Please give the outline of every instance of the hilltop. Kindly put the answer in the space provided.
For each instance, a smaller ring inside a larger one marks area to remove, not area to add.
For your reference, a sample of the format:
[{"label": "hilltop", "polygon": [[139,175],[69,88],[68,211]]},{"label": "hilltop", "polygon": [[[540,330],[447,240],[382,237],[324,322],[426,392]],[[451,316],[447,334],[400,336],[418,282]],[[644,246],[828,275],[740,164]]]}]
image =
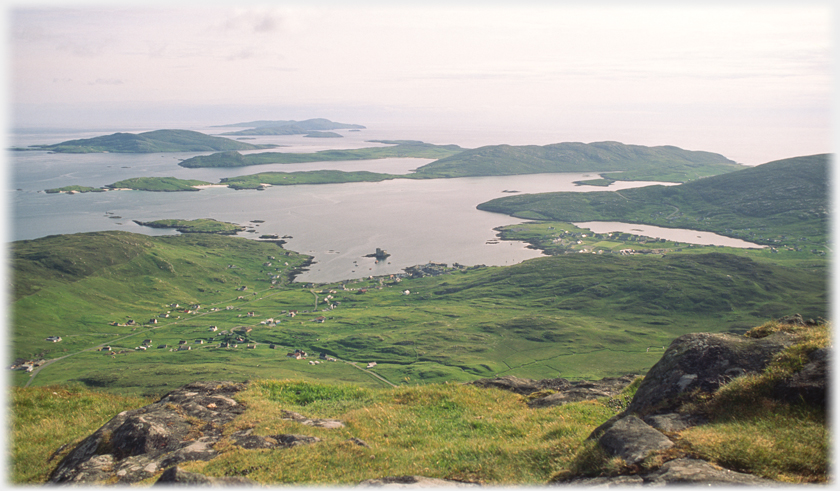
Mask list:
[{"label": "hilltop", "polygon": [[744,167],[718,154],[698,151],[688,151],[672,146],[647,147],[638,145],[628,145],[617,142],[598,142],[589,144],[569,142],[540,146],[492,145],[464,151],[418,168],[417,173],[423,175],[434,175],[440,177],[456,177],[592,171],[602,173],[610,172],[609,179],[622,180],[651,180],[680,182],[733,171]]},{"label": "hilltop", "polygon": [[246,122],[223,125],[220,127],[247,127],[251,129],[232,132],[223,133],[224,135],[233,136],[274,135],[283,135],[316,134],[320,131],[342,129],[354,129],[356,130],[365,129],[365,126],[354,124],[348,124],[335,122],[322,118],[315,118],[302,121],[288,120],[284,121],[282,120],[274,121],[266,120]]},{"label": "hilltop", "polygon": [[122,153],[190,152],[218,151],[249,150],[275,148],[277,145],[255,145],[236,141],[225,138],[206,135],[196,131],[165,129],[136,134],[130,133],[118,133],[86,139],[72,140],[50,145],[36,145],[28,148],[35,150],[46,150],[63,153],[97,153],[101,152]]},{"label": "hilltop", "polygon": [[570,221],[618,221],[707,231],[782,248],[824,247],[828,229],[828,169],[830,156],[826,154],[785,159],[698,180],[675,186],[654,186],[611,192],[567,193],[546,193],[505,197],[479,204],[478,209],[532,219]]}]

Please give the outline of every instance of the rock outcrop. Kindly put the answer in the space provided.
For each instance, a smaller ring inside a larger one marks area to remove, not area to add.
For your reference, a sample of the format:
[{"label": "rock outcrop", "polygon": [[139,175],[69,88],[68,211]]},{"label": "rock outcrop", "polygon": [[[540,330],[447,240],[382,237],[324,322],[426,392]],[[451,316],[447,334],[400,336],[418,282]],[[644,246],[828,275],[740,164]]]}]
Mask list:
[{"label": "rock outcrop", "polygon": [[391,488],[414,487],[434,487],[438,488],[442,487],[446,488],[451,487],[469,487],[480,486],[476,483],[471,483],[419,476],[390,476],[382,478],[366,480],[358,484],[357,487],[384,487]]},{"label": "rock outcrop", "polygon": [[649,485],[653,486],[674,485],[725,485],[778,486],[777,482],[756,477],[751,475],[720,468],[702,460],[686,458],[679,458],[667,462],[657,469],[647,473],[606,477],[585,477],[573,479],[562,483],[575,486],[595,486],[599,487],[618,486],[638,486]]},{"label": "rock outcrop", "polygon": [[242,476],[211,477],[200,474],[182,471],[177,465],[164,471],[154,485],[174,485],[223,487],[232,486],[259,486],[257,482]]},{"label": "rock outcrop", "polygon": [[[613,485],[718,484],[775,485],[773,481],[724,469],[701,460],[686,458],[673,458],[669,462],[662,452],[672,447],[680,431],[706,422],[703,415],[676,411],[682,403],[699,393],[712,393],[735,377],[759,373],[767,367],[775,355],[793,343],[793,336],[784,332],[776,332],[763,338],[701,333],[684,335],[673,341],[659,362],[648,372],[626,410],[612,418],[594,430],[588,439],[595,439],[609,455],[620,457],[632,472],[626,475],[602,477],[580,477],[562,481],[569,484],[606,486]],[[808,362],[803,369],[776,386],[774,396],[782,400],[825,405],[829,349],[825,348],[810,353]],[[637,472],[645,459],[657,453],[667,461],[650,472]]]},{"label": "rock outcrop", "polygon": [[[222,439],[224,427],[246,409],[232,398],[245,388],[247,384],[228,382],[196,382],[171,392],[155,403],[138,409],[120,413],[82,442],[61,461],[48,480],[52,483],[100,484],[130,484],[146,479],[168,469],[160,478],[160,482],[171,483],[218,485],[243,484],[248,482],[226,479],[217,479],[171,469],[178,464],[186,461],[209,460],[218,455],[213,446]],[[321,441],[316,437],[292,434],[265,436],[252,435],[250,430],[241,430],[230,435],[230,443],[248,449],[259,448],[280,449]],[[329,420],[329,424],[335,426],[337,421]],[[306,422],[311,420],[296,414]]]},{"label": "rock outcrop", "polygon": [[496,388],[513,392],[518,394],[532,397],[527,404],[531,407],[545,407],[561,405],[569,403],[608,397],[615,397],[637,377],[633,375],[627,375],[620,377],[610,377],[595,381],[570,381],[563,378],[532,380],[511,376],[480,379],[466,383],[485,388]]},{"label": "rock outcrop", "polygon": [[778,332],[766,337],[757,339],[725,334],[701,333],[686,334],[674,340],[660,359],[648,372],[627,409],[628,413],[643,415],[670,412],[680,395],[686,395],[696,391],[712,393],[726,383],[739,376],[760,373],[770,362],[773,356],[792,343],[792,337],[784,332]]}]

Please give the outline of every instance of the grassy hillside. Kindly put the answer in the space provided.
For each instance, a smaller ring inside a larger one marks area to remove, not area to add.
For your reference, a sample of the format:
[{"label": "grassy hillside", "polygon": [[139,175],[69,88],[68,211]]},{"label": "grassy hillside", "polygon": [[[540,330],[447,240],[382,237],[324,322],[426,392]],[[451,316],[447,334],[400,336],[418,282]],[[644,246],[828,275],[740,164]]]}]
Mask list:
[{"label": "grassy hillside", "polygon": [[[620,396],[545,408],[528,408],[528,397],[509,392],[448,383],[381,388],[274,378],[255,380],[235,398],[248,409],[231,423],[228,433],[249,428],[256,435],[298,434],[304,431],[298,423],[284,419],[284,411],[294,411],[315,418],[337,418],[347,425],[340,429],[306,428],[305,433],[322,441],[281,451],[247,450],[222,442],[214,447],[220,454],[212,460],[182,463],[182,470],[213,476],[245,476],[266,485],[353,485],[363,480],[387,476],[418,475],[492,485],[543,485],[568,475],[607,475],[620,470],[633,472],[585,438],[596,428],[625,407],[639,383],[629,385]],[[796,328],[794,343],[777,357],[763,374],[737,378],[711,396],[688,402],[707,419],[708,423],[669,434],[678,444],[666,452],[668,458],[692,456],[729,468],[786,483],[827,483],[829,478],[829,431],[824,408],[780,402],[772,398],[774,384],[801,368],[808,352],[829,345],[829,325]],[[120,411],[149,404],[152,400],[120,396],[73,386],[12,389],[12,451],[11,482],[18,484],[42,484],[52,469],[79,441]],[[771,322],[751,330],[748,335],[758,337],[772,330],[791,328]],[[660,455],[644,461],[642,468],[655,469],[665,459]],[[365,442],[365,447],[351,443],[353,438]],[[152,484],[156,477],[139,484]]]},{"label": "grassy hillside", "polygon": [[480,204],[479,209],[526,218],[568,221],[618,221],[707,231],[782,248],[825,248],[828,230],[829,184],[828,173],[829,155],[816,155],[781,160],[719,176],[710,177],[677,186],[655,186],[612,192],[570,193],[549,193],[504,197]]},{"label": "grassy hillside", "polygon": [[208,185],[212,183],[198,180],[187,180],[170,177],[139,177],[122,180],[106,186],[107,188],[116,189],[126,188],[136,190],[163,192],[186,191],[196,191],[200,190],[195,186]]},{"label": "grassy hillside", "polygon": [[317,170],[319,171],[279,172],[271,172],[223,178],[219,182],[233,189],[262,189],[266,185],[279,186],[303,184],[326,184],[356,182],[375,182],[406,177],[400,175],[377,173],[366,171],[357,171],[349,172],[334,170]]},{"label": "grassy hillside", "polygon": [[364,160],[390,158],[432,158],[437,159],[455,154],[464,150],[456,145],[436,145],[413,141],[389,141],[383,140],[374,142],[390,144],[394,146],[365,148],[346,150],[327,150],[311,153],[298,154],[294,153],[265,152],[261,153],[242,155],[237,152],[225,152],[204,156],[197,156],[180,162],[178,165],[189,168],[214,167],[236,167],[267,164],[281,164],[335,161]]},{"label": "grassy hillside", "polygon": [[126,133],[119,133],[86,139],[73,140],[51,145],[38,145],[31,148],[64,153],[97,153],[101,152],[124,153],[186,152],[210,151],[249,150],[277,147],[274,145],[254,145],[236,141],[225,138],[209,136],[198,132],[186,130],[157,130],[138,134]]},{"label": "grassy hillside", "polygon": [[[670,254],[665,256],[569,255],[541,258],[510,267],[449,268],[445,274],[420,278],[375,278],[322,286],[288,283],[289,276],[309,259],[266,242],[207,235],[154,237],[114,232],[49,237],[13,243],[12,356],[31,360],[63,358],[42,368],[34,378],[24,371],[13,372],[13,385],[77,382],[120,392],[152,393],[196,380],[288,377],[347,382],[369,386],[463,380],[509,374],[532,378],[593,378],[643,372],[652,365],[672,338],[684,333],[703,330],[740,332],[767,319],[795,312],[814,318],[827,315],[827,269],[824,261],[792,268],[730,254]],[[331,355],[341,361],[313,366],[284,356],[295,349]],[[221,341],[232,341],[238,348],[219,348]],[[145,338],[152,341],[146,350],[137,349]],[[184,340],[190,351],[173,351]],[[47,336],[62,336],[59,343],[46,341]],[[366,362],[378,362],[374,369],[364,370]],[[95,351],[106,344],[111,350]]]},{"label": "grassy hillside", "polygon": [[465,151],[418,168],[417,173],[449,177],[594,171],[592,172],[616,172],[609,175],[612,180],[648,180],[684,182],[702,177],[730,172],[743,167],[720,155],[708,152],[688,151],[672,146],[648,147],[636,145],[627,145],[616,142],[600,142],[591,144],[577,143],[563,143],[541,146],[525,146],[493,145]]}]

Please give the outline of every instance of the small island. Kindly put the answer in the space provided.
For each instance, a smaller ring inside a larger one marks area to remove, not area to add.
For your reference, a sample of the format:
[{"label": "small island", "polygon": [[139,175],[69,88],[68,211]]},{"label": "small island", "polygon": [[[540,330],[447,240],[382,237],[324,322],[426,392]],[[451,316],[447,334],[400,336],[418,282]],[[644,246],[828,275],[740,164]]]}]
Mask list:
[{"label": "small island", "polygon": [[365,255],[364,257],[370,257],[375,258],[378,260],[382,260],[390,256],[390,254],[380,248],[376,248],[376,250],[374,253]]},{"label": "small island", "polygon": [[313,131],[305,134],[304,137],[309,138],[343,138],[343,136],[339,134],[334,132]]},{"label": "small island", "polygon": [[57,194],[61,193],[72,194],[76,194],[92,192],[104,192],[108,189],[100,188],[96,188],[87,186],[71,185],[58,188],[46,189],[45,192],[51,194]]},{"label": "small island", "polygon": [[133,221],[139,225],[154,228],[162,228],[175,229],[182,234],[193,233],[219,234],[222,235],[234,235],[241,231],[245,230],[245,227],[233,223],[223,222],[207,218],[209,219],[182,220],[184,219],[165,219],[148,222],[144,222],[137,220]]}]

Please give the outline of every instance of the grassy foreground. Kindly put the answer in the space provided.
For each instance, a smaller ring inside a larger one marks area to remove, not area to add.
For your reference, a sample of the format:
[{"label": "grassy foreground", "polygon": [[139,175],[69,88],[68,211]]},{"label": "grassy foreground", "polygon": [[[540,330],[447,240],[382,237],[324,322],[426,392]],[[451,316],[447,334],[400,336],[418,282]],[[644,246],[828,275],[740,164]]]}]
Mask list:
[{"label": "grassy foreground", "polygon": [[[500,485],[544,484],[571,474],[609,475],[624,469],[622,461],[610,458],[586,437],[632,396],[638,384],[631,384],[619,397],[537,409],[526,407],[527,398],[513,393],[450,383],[375,389],[353,385],[258,379],[236,398],[248,408],[228,428],[225,433],[251,428],[257,436],[304,432],[298,424],[281,418],[285,409],[312,417],[341,419],[347,427],[331,430],[307,427],[304,433],[321,438],[320,443],[283,450],[246,450],[223,443],[216,446],[221,455],[209,462],[193,462],[182,465],[185,470],[216,476],[243,475],[265,484],[353,484],[366,479],[397,475],[416,475]],[[829,435],[824,410],[801,404],[789,405],[767,397],[774,382],[800,369],[808,352],[829,344],[829,325],[797,328],[797,340],[760,375],[738,378],[709,397],[691,400],[692,412],[702,411],[711,423],[686,430],[677,435],[677,447],[645,461],[644,468],[655,469],[666,459],[693,454],[728,468],[788,483],[827,482]],[[69,448],[121,410],[150,403],[149,399],[132,398],[74,387],[14,388],[13,393],[13,483],[42,483]],[[746,334],[754,337],[781,327],[770,322]],[[362,439],[369,447],[357,446],[350,438]]]}]

